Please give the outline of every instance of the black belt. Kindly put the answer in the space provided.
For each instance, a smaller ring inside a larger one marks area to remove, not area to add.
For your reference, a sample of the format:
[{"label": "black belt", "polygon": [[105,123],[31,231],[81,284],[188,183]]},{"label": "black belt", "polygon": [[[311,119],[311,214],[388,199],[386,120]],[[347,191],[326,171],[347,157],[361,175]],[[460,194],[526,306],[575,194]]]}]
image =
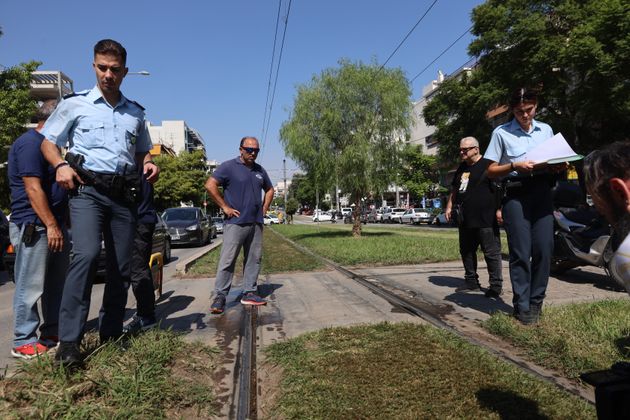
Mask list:
[{"label": "black belt", "polygon": [[526,189],[545,184],[551,186],[553,182],[553,177],[549,174],[538,174],[540,175],[526,176],[510,177],[503,179],[502,184],[503,188],[507,191],[519,189],[521,190]]}]

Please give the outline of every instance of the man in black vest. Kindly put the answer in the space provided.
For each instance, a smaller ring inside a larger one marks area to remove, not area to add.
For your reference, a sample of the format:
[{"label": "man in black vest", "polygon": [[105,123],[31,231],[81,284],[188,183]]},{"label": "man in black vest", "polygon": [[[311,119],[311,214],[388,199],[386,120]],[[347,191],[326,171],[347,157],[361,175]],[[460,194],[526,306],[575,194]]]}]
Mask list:
[{"label": "man in black vest", "polygon": [[500,235],[497,220],[497,212],[500,204],[499,195],[494,183],[487,176],[486,170],[491,162],[480,155],[479,142],[473,137],[465,137],[460,142],[460,147],[459,151],[462,162],[458,168],[453,179],[451,193],[447,204],[445,213],[447,220],[451,221],[454,206],[458,208],[459,242],[461,255],[465,271],[465,285],[457,290],[480,290],[477,271],[477,249],[481,246],[487,265],[490,286],[485,293],[486,297],[498,298],[502,292],[502,276]]}]

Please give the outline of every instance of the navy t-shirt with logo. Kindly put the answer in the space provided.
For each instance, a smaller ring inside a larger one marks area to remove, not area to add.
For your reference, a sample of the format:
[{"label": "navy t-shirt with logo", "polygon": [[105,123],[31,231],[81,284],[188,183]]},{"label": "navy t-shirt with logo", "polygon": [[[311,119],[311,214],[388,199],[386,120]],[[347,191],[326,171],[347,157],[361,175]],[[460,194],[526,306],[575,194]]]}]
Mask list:
[{"label": "navy t-shirt with logo", "polygon": [[55,170],[48,163],[41,153],[40,149],[44,136],[35,130],[31,129],[15,140],[10,149],[8,159],[8,172],[11,195],[11,222],[19,226],[28,223],[43,224],[33,209],[25,189],[23,177],[36,177],[40,179],[41,185],[48,199],[49,206],[58,223],[62,226],[66,216],[67,208],[67,192],[55,182]]},{"label": "navy t-shirt with logo", "polygon": [[216,169],[212,175],[223,188],[224,199],[228,206],[237,210],[240,212],[240,216],[226,219],[224,223],[233,224],[263,223],[263,215],[262,211],[263,197],[263,192],[272,187],[271,181],[267,173],[260,165],[256,163],[250,168],[245,165],[238,156],[237,158],[224,162]]}]

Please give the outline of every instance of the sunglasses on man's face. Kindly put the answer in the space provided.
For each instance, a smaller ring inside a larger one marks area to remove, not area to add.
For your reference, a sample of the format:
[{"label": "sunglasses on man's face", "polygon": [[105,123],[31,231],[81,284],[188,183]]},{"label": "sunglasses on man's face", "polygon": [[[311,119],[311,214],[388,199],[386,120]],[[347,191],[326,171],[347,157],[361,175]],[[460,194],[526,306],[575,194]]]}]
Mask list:
[{"label": "sunglasses on man's face", "polygon": [[259,153],[260,149],[259,148],[247,147],[241,147],[241,149],[250,154]]},{"label": "sunglasses on man's face", "polygon": [[478,146],[471,146],[473,147],[460,148],[459,151],[461,153],[466,153],[471,150],[477,147]]}]

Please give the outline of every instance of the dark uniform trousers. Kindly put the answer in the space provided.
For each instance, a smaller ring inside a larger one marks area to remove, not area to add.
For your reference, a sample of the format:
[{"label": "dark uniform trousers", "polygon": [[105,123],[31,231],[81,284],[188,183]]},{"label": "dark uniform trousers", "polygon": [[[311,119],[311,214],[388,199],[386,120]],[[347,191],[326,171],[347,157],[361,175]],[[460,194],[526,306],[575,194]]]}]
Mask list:
[{"label": "dark uniform trousers", "polygon": [[513,305],[515,310],[522,313],[530,311],[530,304],[542,305],[545,295],[548,282],[553,248],[553,208],[550,182],[544,178],[536,179],[525,186],[508,189],[503,208],[504,226],[507,234],[510,258],[509,264],[513,295]]},{"label": "dark uniform trousers", "polygon": [[465,279],[468,284],[478,284],[477,263],[477,251],[480,245],[488,268],[490,287],[496,290],[502,290],[502,264],[501,255],[500,232],[498,227],[479,227],[475,228],[459,227],[459,240],[460,252],[465,271]]},{"label": "dark uniform trousers", "polygon": [[152,239],[155,228],[155,223],[138,223],[136,229],[134,240],[134,246],[131,264],[131,284],[133,292],[137,302],[137,315],[150,318],[155,316],[155,298],[151,270],[149,266],[149,262],[152,251]]},{"label": "dark uniform trousers", "polygon": [[71,196],[69,205],[72,225],[73,253],[62,297],[59,324],[59,337],[61,342],[78,342],[82,339],[90,305],[90,301],[97,260],[101,250],[101,231],[105,245],[107,270],[102,307],[99,319],[99,329],[101,340],[121,336],[127,296],[128,283],[130,279],[130,259],[132,252],[136,218],[136,209],[113,200],[90,186],[81,186],[75,196]]}]

